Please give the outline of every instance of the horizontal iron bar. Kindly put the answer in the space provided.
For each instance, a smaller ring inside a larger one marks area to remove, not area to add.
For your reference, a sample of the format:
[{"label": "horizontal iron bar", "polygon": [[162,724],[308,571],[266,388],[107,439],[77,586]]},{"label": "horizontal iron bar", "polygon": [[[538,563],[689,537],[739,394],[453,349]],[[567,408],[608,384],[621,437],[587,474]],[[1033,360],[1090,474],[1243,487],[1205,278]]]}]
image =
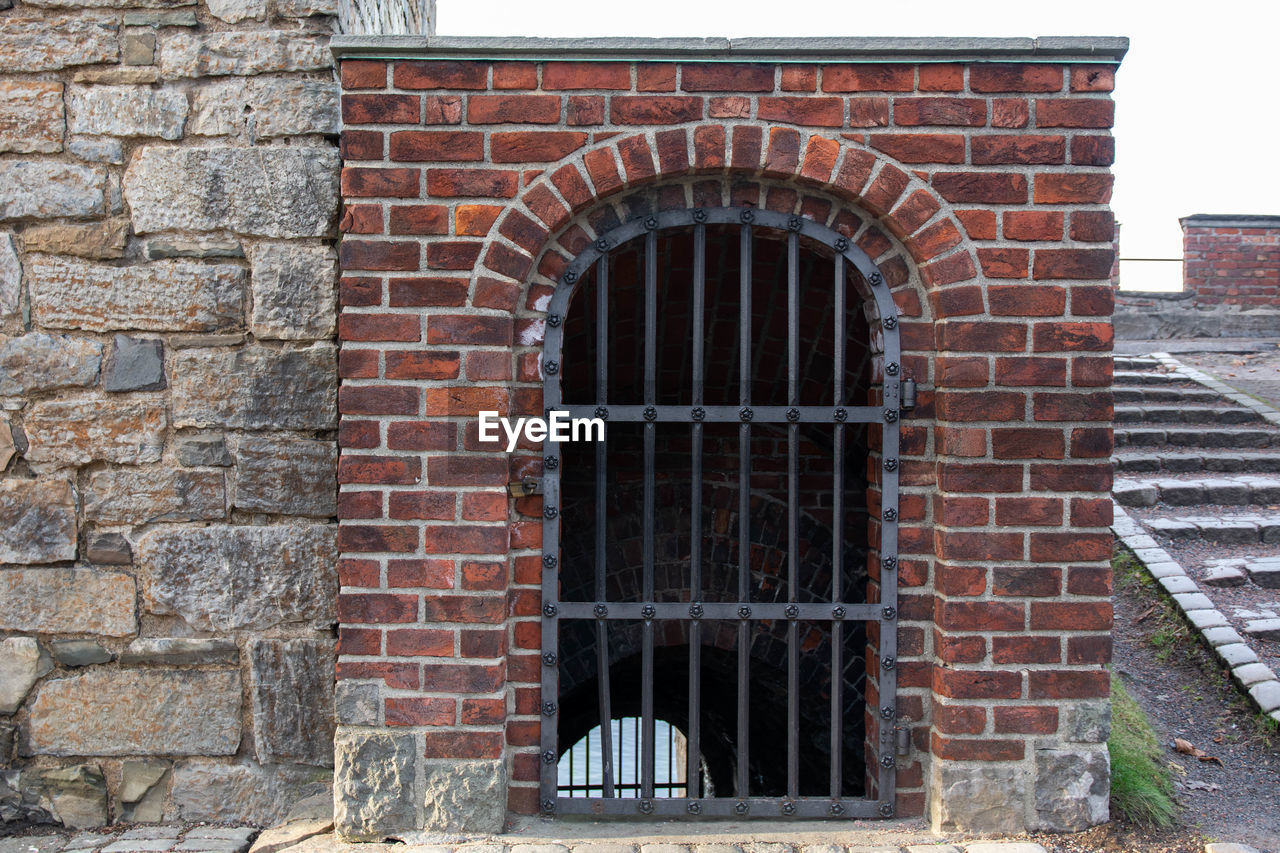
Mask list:
[{"label": "horizontal iron bar", "polygon": [[[557,411],[567,411],[572,418],[591,418],[599,416],[598,409],[605,408],[608,422],[725,422],[740,423],[748,420],[752,423],[878,423],[884,421],[884,407],[852,406],[843,408],[844,417],[840,418],[837,406],[749,406],[750,418],[744,419],[741,405],[716,405],[692,406],[660,405],[649,407],[641,405],[612,405],[601,407],[595,404],[560,405]],[[703,418],[696,418],[694,408],[701,408]],[[652,409],[651,418],[646,415],[646,409]],[[794,419],[788,414],[794,410],[797,414]]]},{"label": "horizontal iron bar", "polygon": [[[807,621],[830,621],[834,619],[833,608],[844,607],[843,621],[876,621],[882,618],[882,604],[853,603],[749,603],[750,613],[745,617],[739,611],[745,605],[740,602],[701,602],[701,620],[735,621],[745,618],[750,620],[784,620],[790,618],[786,612],[789,607],[796,607],[794,618]],[[668,621],[692,620],[691,603],[606,602],[607,613],[603,616],[597,615],[595,602],[557,602],[558,614],[561,618],[576,619],[643,620],[645,607],[652,607],[652,619]]]},{"label": "horizontal iron bar", "polygon": [[[753,797],[743,799],[733,798],[711,798],[697,799],[656,797],[647,801],[652,806],[648,811],[641,810],[645,801],[637,798],[579,798],[557,797],[556,814],[587,814],[700,818],[715,817],[771,819],[815,818],[864,819],[882,817],[880,802],[863,798],[822,799],[801,797],[796,799]],[[739,802],[747,805],[745,812],[739,811]],[[697,811],[691,811],[689,805],[697,803]],[[832,804],[838,805],[839,811],[833,813]]]}]

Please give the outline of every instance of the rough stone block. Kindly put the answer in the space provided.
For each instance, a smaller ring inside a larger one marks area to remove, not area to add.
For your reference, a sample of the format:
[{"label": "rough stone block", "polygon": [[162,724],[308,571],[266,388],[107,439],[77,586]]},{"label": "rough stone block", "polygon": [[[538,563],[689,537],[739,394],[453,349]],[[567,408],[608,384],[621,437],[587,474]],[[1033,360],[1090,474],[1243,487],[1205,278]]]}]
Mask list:
[{"label": "rough stone block", "polygon": [[289,17],[327,16],[335,16],[339,14],[339,0],[279,0],[276,5],[276,9],[279,14]]},{"label": "rough stone block", "polygon": [[208,0],[208,9],[213,16],[228,23],[237,23],[248,19],[262,20],[266,13],[266,0]]},{"label": "rough stone block", "polygon": [[29,443],[25,458],[38,470],[76,466],[97,460],[125,464],[140,464],[159,460],[162,452],[167,413],[162,402],[150,400],[106,399],[101,397],[82,395],[36,403],[31,406],[25,419],[25,427]]},{"label": "rough stone block", "polygon": [[132,548],[129,542],[122,534],[112,532],[104,533],[98,532],[90,535],[86,543],[84,554],[85,559],[92,563],[118,565],[128,565],[132,563]]},{"label": "rough stone block", "polygon": [[[11,775],[15,782],[13,795],[0,798],[0,816],[6,821],[28,821],[36,823],[58,823],[72,829],[101,826],[108,821],[107,788],[102,770],[97,765],[78,765],[64,768],[30,768]],[[65,838],[22,838],[21,850],[54,853],[65,846]],[[4,792],[7,780],[0,778],[0,792]],[[16,852],[19,847],[10,848]]]},{"label": "rough stone block", "polygon": [[21,295],[22,272],[13,235],[7,232],[0,232],[0,321],[17,314]]},{"label": "rough stone block", "polygon": [[326,769],[285,765],[264,768],[254,765],[217,763],[209,761],[193,760],[180,762],[174,766],[171,803],[165,814],[165,820],[248,823],[263,826],[273,825],[282,819],[292,803],[303,797],[319,793],[329,782],[331,775]]},{"label": "rough stone block", "polygon": [[251,662],[250,686],[256,755],[263,764],[297,763],[324,766],[333,765],[335,643],[327,640],[268,640],[256,640],[249,647]]},{"label": "rough stone block", "polygon": [[3,471],[16,453],[16,448],[14,440],[12,428],[7,418],[0,418],[0,471]]},{"label": "rough stone block", "polygon": [[121,781],[117,794],[121,806],[119,812],[122,820],[132,822],[155,822],[163,819],[163,805],[167,787],[166,782],[171,776],[169,762],[153,760],[127,760],[122,762]]},{"label": "rough stone block", "polygon": [[199,434],[183,436],[176,441],[176,452],[180,464],[189,467],[211,466],[228,467],[234,464],[226,444],[225,438],[220,434]]},{"label": "rough stone block", "polygon": [[[297,147],[257,148],[167,148],[145,147],[135,154],[124,177],[124,195],[131,208],[135,232],[142,233],[176,229],[206,231],[226,229],[236,233],[278,238],[324,236],[331,232],[337,211],[339,159],[334,147]],[[270,187],[272,192],[264,193],[262,187]]]},{"label": "rough stone block", "polygon": [[113,22],[71,17],[51,17],[47,16],[18,18],[7,16],[0,20],[0,74],[29,73],[56,70],[72,66],[113,62],[118,58],[119,47],[116,27]]},{"label": "rough stone block", "polygon": [[35,153],[55,153],[62,150],[65,125],[62,104],[62,84],[57,82],[8,80],[0,83],[0,152]]},{"label": "rough stone block", "polygon": [[161,466],[154,468],[132,469],[112,469],[93,472],[89,477],[84,499],[84,517],[106,524],[140,524],[165,521],[201,521],[218,520],[226,517],[226,498],[224,477],[222,471],[174,469]]},{"label": "rough stone block", "polygon": [[73,86],[68,91],[68,127],[71,133],[124,137],[158,137],[169,141],[182,138],[189,107],[186,94],[176,89],[156,89],[145,86]]},{"label": "rough stone block", "polygon": [[[154,61],[157,38],[155,32],[147,30],[131,30],[126,32],[123,38],[121,48],[122,60],[125,65],[132,66],[150,66]],[[141,135],[160,135],[158,134],[137,134]]]},{"label": "rough stone block", "polygon": [[301,246],[285,243],[265,243],[251,247],[249,253],[252,272],[253,308],[249,328],[258,339],[316,340],[332,337],[335,327],[335,307],[336,257],[332,249],[322,246]]},{"label": "rough stone block", "polygon": [[122,217],[88,224],[47,224],[28,227],[23,233],[22,238],[25,250],[29,253],[43,253],[65,255],[94,259],[115,259],[123,256],[129,232],[129,220]]},{"label": "rough stone block", "polygon": [[1021,803],[1008,795],[1010,791],[1026,789],[1022,781],[1023,768],[1011,766],[990,766],[968,767],[948,762],[934,762],[931,777],[933,791],[931,821],[935,832],[964,831],[987,833],[1014,833],[1022,831],[1024,827]]},{"label": "rough stone block", "polygon": [[228,755],[236,753],[240,740],[240,676],[238,670],[116,670],[94,669],[81,674],[42,682],[31,705],[29,729],[30,753],[50,755]]},{"label": "rough stone block", "polygon": [[[109,213],[108,189],[111,183],[107,170],[97,166],[86,166],[49,161],[2,160],[0,164],[0,219],[72,217],[88,217]],[[0,56],[3,56],[3,39],[0,39]]]},{"label": "rough stone block", "polygon": [[341,680],[335,684],[335,712],[336,720],[339,725],[354,726],[379,726],[379,713],[382,701],[381,690],[377,683],[364,683],[347,680]]},{"label": "rough stone block", "polygon": [[31,392],[92,385],[97,382],[102,354],[102,345],[92,340],[35,332],[12,338],[0,337],[0,396],[24,395]]},{"label": "rough stone block", "polygon": [[336,422],[336,362],[334,346],[327,344],[317,344],[302,350],[279,351],[259,347],[182,350],[173,355],[170,375],[175,425],[182,427],[222,426],[247,429],[332,429]]},{"label": "rough stone block", "polygon": [[52,669],[49,658],[43,654],[36,640],[29,637],[10,637],[0,642],[0,714],[11,715],[16,712],[37,680]]},{"label": "rough stone block", "polygon": [[85,136],[72,136],[66,140],[66,150],[83,161],[99,163],[120,164],[124,163],[123,145],[120,139]]},{"label": "rough stone block", "polygon": [[232,503],[237,508],[266,512],[317,517],[330,517],[336,515],[336,481],[337,449],[334,442],[301,439],[286,435],[244,436],[239,442],[236,454],[237,466]]},{"label": "rough stone block", "polygon": [[147,241],[145,252],[148,258],[154,260],[174,258],[241,258],[245,257],[243,248],[239,242],[234,240],[167,238],[158,238]]},{"label": "rough stone block", "polygon": [[220,525],[203,528],[161,528],[150,531],[138,540],[137,550],[142,571],[144,598],[149,611],[161,615],[179,614],[195,630],[222,631],[243,628],[263,628],[294,622],[333,623],[337,591],[335,527],[323,525],[300,525],[285,527],[245,527]]},{"label": "rough stone block", "polygon": [[1111,726],[1111,705],[1108,701],[1097,702],[1081,701],[1073,703],[1064,702],[1060,703],[1061,722],[1059,732],[1065,740],[1075,743],[1105,743],[1109,738]]},{"label": "rough stone block", "polygon": [[424,763],[423,771],[425,795],[424,830],[442,832],[501,833],[505,817],[507,793],[506,776],[503,762],[499,760],[474,760],[443,763],[428,761]]},{"label": "rough stone block", "polygon": [[63,480],[9,480],[0,481],[0,563],[49,563],[75,559],[77,547],[77,525],[74,499],[70,482]]},{"label": "rough stone block", "polygon": [[418,761],[417,740],[412,734],[373,729],[339,729],[335,739],[334,799],[335,803],[334,821],[339,835],[347,841],[380,841],[386,837],[421,828],[421,807],[417,794],[416,768]]},{"label": "rough stone block", "polygon": [[64,258],[37,256],[27,264],[34,321],[48,327],[97,331],[130,330],[204,332],[237,330],[242,326],[246,273],[241,267],[230,265],[210,265],[179,261],[161,261],[137,266],[117,267]]},{"label": "rough stone block", "polygon": [[293,32],[258,30],[257,31],[190,34],[184,33],[171,37],[166,41],[159,63],[162,73],[167,77],[248,76],[266,73],[323,70],[332,66],[332,59],[323,38],[304,38]]},{"label": "rough stone block", "polygon": [[136,633],[135,605],[136,587],[131,575],[116,571],[103,571],[81,568],[38,568],[0,571],[0,630],[39,633],[83,633],[110,636],[127,636]]},{"label": "rough stone block", "polygon": [[158,390],[165,387],[163,364],[163,343],[159,340],[136,339],[123,335],[116,335],[103,372],[103,387],[105,391],[115,392],[145,390]]},{"label": "rough stone block", "polygon": [[124,16],[124,26],[133,26],[170,27],[168,26],[196,27],[199,23],[195,12],[190,10],[170,10],[168,11],[127,11]]},{"label": "rough stone block", "polygon": [[244,134],[250,140],[314,134],[338,134],[340,123],[337,86],[334,82],[290,79],[261,78],[247,81],[237,80],[215,82],[195,91],[188,133],[201,136],[220,136]]},{"label": "rough stone block", "polygon": [[51,651],[53,658],[59,665],[71,668],[109,662],[114,659],[113,654],[94,641],[73,639],[71,640],[54,640],[51,644]]},{"label": "rough stone block", "polygon": [[1053,749],[1040,749],[1035,752],[1035,811],[1039,829],[1055,832],[1078,831],[1106,822],[1109,816],[1110,772],[1109,756],[1105,749],[1079,750]]},{"label": "rough stone block", "polygon": [[120,654],[119,661],[122,665],[180,666],[187,665],[228,665],[237,663],[239,656],[238,648],[233,640],[222,638],[137,638]]}]

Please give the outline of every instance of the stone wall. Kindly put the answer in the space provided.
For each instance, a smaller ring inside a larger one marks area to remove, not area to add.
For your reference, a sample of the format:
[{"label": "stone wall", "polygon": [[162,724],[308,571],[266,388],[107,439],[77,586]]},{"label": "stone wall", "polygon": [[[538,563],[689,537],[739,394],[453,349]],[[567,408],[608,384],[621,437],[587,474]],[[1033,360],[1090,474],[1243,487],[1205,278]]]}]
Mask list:
[{"label": "stone wall", "polygon": [[329,0],[0,0],[0,505],[0,819],[91,825],[113,820],[222,819],[268,822],[331,775],[336,473],[335,229],[338,200],[337,99],[328,44],[337,4]]},{"label": "stone wall", "polygon": [[1183,269],[1184,291],[1195,294],[1195,305],[1229,305],[1251,308],[1261,307],[1280,308],[1280,216],[1224,216],[1200,214],[1179,219],[1183,232]]}]

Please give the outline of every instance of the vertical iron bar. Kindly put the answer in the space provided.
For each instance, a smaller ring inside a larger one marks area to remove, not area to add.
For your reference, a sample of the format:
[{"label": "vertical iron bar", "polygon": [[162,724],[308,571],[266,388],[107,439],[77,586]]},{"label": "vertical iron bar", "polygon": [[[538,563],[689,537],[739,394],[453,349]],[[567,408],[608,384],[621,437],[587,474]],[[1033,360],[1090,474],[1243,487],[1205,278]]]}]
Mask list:
[{"label": "vertical iron bar", "polygon": [[[787,790],[790,798],[798,798],[799,756],[799,659],[798,622],[791,618],[787,628],[788,666]],[[788,601],[794,603],[798,601],[799,570],[799,529],[799,423],[788,423],[788,570],[787,574]],[[799,340],[799,308],[798,235],[795,231],[789,233],[787,245],[788,251],[787,271],[788,277],[788,406],[798,406]]]},{"label": "vertical iron bar", "polygon": [[[832,799],[842,795],[843,711],[843,623],[835,619],[832,626],[831,639],[832,644],[831,745],[830,785]],[[842,602],[843,594],[844,552],[844,424],[836,422],[834,426],[833,451],[833,493],[832,598],[833,606]],[[834,260],[834,373],[833,406],[844,406],[845,340],[845,261],[838,253]]]},{"label": "vertical iron bar", "polygon": [[[641,742],[642,754],[641,796],[646,799],[654,797],[655,747],[655,723],[653,709],[653,690],[654,627],[652,619],[645,619],[642,628],[642,668],[641,703],[643,729]],[[652,602],[654,598],[655,544],[655,473],[656,423],[647,420],[644,425],[643,552],[643,601]],[[644,401],[647,407],[656,405],[657,284],[656,279],[657,231],[650,231],[646,234],[645,249],[644,309],[645,313],[644,378]]]},{"label": "vertical iron bar", "polygon": [[[752,227],[744,223],[740,233],[740,404],[744,409],[750,405],[752,362]],[[751,625],[749,619],[739,621],[738,640],[738,705],[737,734],[738,762],[735,789],[737,797],[749,797],[749,692]],[[738,536],[739,558],[739,601],[745,606],[750,600],[750,480],[751,464],[750,447],[751,433],[749,420],[740,421]]]},{"label": "vertical iron bar", "polygon": [[[613,776],[611,737],[610,659],[608,644],[608,629],[606,620],[597,620],[597,637],[598,704],[601,725],[602,795],[610,798],[615,796]],[[605,440],[595,443],[596,504],[595,525],[595,599],[602,603],[607,597],[607,555],[606,550],[607,514],[607,449],[608,427],[605,423]],[[596,395],[598,406],[606,406],[608,402],[608,382],[609,262],[608,255],[603,255],[597,265],[596,355],[597,359]]]},{"label": "vertical iron bar", "polygon": [[[705,261],[705,225],[699,223],[694,225],[693,264],[693,323],[692,406],[701,406],[704,400]],[[700,775],[695,768],[700,768],[700,678],[701,626],[699,620],[691,620],[689,627],[689,714],[686,765],[686,797],[700,797],[698,785]],[[702,480],[703,424],[695,420],[692,425],[692,444],[690,572],[690,601],[700,601],[702,585]]]}]

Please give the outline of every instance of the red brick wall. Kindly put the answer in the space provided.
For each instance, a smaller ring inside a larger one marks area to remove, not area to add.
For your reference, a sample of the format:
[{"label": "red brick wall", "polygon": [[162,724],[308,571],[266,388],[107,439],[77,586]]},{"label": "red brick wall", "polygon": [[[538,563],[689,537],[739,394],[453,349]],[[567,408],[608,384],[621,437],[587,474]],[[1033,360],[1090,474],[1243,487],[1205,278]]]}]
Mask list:
[{"label": "red brick wall", "polygon": [[[919,406],[902,427],[899,716],[914,721],[915,749],[898,771],[898,814],[919,814],[926,808],[926,767],[995,767],[1017,823],[1051,826],[1035,809],[1036,749],[1073,748],[1062,715],[1107,693],[1109,661],[1112,240],[1112,66],[1055,64],[809,64],[348,60],[342,66],[344,129],[340,435],[342,585],[339,678],[378,684],[384,725],[412,727],[425,759],[503,759],[509,768],[511,810],[528,813],[536,807],[540,498],[506,499],[504,484],[540,470],[540,457],[527,447],[509,456],[476,441],[477,410],[540,414],[542,313],[560,271],[600,230],[656,208],[746,204],[802,213],[854,238],[882,266],[900,309],[904,368],[920,382]],[[933,814],[938,825],[973,824],[958,801]]]},{"label": "red brick wall", "polygon": [[1238,217],[1198,215],[1182,219],[1184,255],[1183,271],[1184,291],[1195,293],[1196,304],[1211,305],[1220,304],[1280,307],[1280,216]]}]

